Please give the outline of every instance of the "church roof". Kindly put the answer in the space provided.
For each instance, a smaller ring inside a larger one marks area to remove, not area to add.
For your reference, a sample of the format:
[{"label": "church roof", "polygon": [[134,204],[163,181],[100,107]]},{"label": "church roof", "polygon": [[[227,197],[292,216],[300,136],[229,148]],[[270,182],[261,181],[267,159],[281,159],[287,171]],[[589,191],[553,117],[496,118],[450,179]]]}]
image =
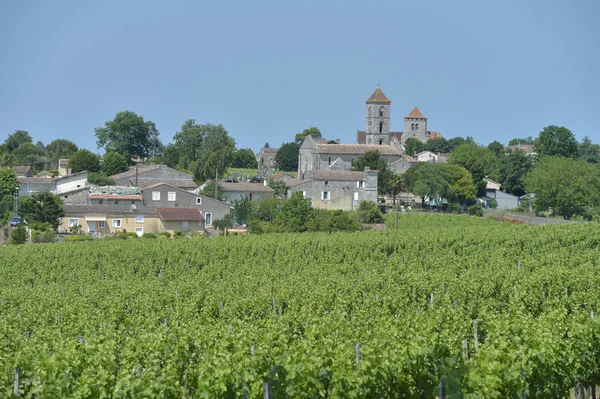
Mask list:
[{"label": "church roof", "polygon": [[[357,144],[366,144],[367,140],[366,139],[366,131],[357,131]],[[403,134],[403,132],[390,132],[389,135],[389,141],[391,142],[393,138],[397,138],[400,142]]]},{"label": "church roof", "polygon": [[414,109],[404,118],[425,118],[425,117],[417,107],[415,105]]},{"label": "church roof", "polygon": [[374,92],[370,98],[365,102],[367,103],[391,103],[391,100],[388,99],[380,88],[378,87]]},{"label": "church roof", "polygon": [[316,146],[319,153],[322,154],[331,154],[364,155],[367,151],[378,150],[381,155],[400,155],[397,149],[390,145],[345,144],[317,144]]}]

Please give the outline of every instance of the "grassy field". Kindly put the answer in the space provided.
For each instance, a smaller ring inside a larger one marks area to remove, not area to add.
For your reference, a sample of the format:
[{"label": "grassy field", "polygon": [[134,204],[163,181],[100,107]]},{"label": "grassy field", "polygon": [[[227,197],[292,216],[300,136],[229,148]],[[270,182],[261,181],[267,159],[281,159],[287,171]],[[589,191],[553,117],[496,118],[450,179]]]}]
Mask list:
[{"label": "grassy field", "polygon": [[11,397],[16,386],[18,397],[210,398],[233,397],[263,398],[266,386],[272,398],[395,398],[400,397],[433,398],[440,395],[447,398],[568,397],[577,383],[590,384],[600,376],[600,326],[595,316],[598,312],[600,273],[597,266],[600,234],[596,224],[526,226],[464,216],[400,214],[398,231],[345,233],[293,234],[160,240],[140,239],[0,247],[0,397]]}]

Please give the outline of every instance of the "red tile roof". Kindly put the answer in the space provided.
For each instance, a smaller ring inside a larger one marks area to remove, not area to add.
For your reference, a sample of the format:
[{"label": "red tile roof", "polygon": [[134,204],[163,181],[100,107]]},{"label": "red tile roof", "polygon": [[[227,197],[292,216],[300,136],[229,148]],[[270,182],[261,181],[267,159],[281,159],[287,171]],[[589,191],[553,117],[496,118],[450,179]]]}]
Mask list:
[{"label": "red tile roof", "polygon": [[202,215],[198,209],[188,208],[155,208],[160,218],[164,221],[202,221]]},{"label": "red tile roof", "polygon": [[367,103],[391,103],[391,100],[388,99],[379,87],[378,87],[372,95],[366,102]]},{"label": "red tile roof", "polygon": [[443,138],[443,137],[440,132],[434,131],[430,131],[428,132],[430,137],[430,139],[435,138]]},{"label": "red tile roof", "polygon": [[417,107],[415,105],[414,109],[404,118],[425,118],[425,117]]}]

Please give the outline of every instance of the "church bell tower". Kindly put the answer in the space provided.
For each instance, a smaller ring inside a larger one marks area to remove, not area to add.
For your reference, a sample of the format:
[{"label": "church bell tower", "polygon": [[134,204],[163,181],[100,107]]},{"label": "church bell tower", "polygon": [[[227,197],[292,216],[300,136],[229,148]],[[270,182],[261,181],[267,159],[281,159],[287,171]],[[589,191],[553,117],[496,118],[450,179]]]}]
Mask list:
[{"label": "church bell tower", "polygon": [[367,122],[366,131],[366,144],[377,145],[389,145],[390,123],[390,110],[391,102],[385,95],[382,90],[378,87],[372,95],[366,102],[366,118]]}]

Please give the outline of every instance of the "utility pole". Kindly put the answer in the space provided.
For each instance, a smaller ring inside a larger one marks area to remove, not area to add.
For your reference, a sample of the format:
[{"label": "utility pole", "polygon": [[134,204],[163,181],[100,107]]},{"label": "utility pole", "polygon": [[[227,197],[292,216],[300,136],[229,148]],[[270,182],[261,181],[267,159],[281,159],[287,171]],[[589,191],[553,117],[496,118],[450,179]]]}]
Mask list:
[{"label": "utility pole", "polygon": [[18,205],[19,189],[17,186],[14,191],[14,216],[18,216]]},{"label": "utility pole", "polygon": [[218,200],[218,168],[216,168],[215,179],[215,200]]}]

